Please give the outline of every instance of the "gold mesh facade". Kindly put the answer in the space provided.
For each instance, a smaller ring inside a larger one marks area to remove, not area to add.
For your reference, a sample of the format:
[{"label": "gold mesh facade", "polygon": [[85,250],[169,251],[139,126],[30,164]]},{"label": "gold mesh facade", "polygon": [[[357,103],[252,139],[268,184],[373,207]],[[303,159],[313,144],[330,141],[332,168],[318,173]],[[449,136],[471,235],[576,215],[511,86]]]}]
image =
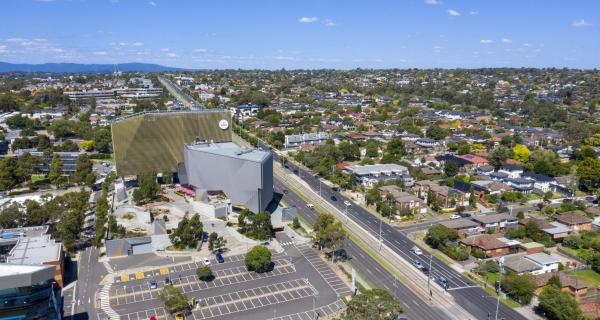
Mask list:
[{"label": "gold mesh facade", "polygon": [[113,146],[117,172],[119,176],[137,175],[143,173],[175,172],[179,163],[183,162],[184,145],[192,142],[197,139],[218,142],[224,142],[231,141],[232,134],[230,125],[225,129],[220,128],[219,122],[224,119],[231,125],[231,116],[229,111],[219,110],[206,110],[207,111],[153,112],[135,115],[116,121],[111,125]]}]

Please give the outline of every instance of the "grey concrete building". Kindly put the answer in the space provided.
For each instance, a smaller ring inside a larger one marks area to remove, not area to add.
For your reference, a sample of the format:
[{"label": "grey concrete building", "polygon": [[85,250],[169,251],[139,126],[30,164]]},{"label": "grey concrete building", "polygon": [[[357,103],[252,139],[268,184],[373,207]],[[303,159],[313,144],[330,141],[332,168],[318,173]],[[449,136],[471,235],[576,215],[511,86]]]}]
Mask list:
[{"label": "grey concrete building", "polygon": [[231,142],[223,143],[198,143],[185,146],[183,171],[179,175],[181,183],[193,186],[197,193],[212,191],[222,191],[231,201],[231,205],[241,205],[254,212],[264,211],[273,198],[273,160],[270,152],[241,147]]}]

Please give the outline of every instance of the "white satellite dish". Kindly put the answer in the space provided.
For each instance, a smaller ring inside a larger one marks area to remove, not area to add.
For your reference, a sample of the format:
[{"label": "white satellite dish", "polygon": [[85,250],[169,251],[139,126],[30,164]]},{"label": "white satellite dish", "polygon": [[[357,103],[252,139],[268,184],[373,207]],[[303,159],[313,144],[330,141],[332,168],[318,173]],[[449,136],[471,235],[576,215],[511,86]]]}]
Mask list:
[{"label": "white satellite dish", "polygon": [[219,122],[219,126],[222,130],[226,130],[229,126],[229,124],[227,120],[224,119]]}]

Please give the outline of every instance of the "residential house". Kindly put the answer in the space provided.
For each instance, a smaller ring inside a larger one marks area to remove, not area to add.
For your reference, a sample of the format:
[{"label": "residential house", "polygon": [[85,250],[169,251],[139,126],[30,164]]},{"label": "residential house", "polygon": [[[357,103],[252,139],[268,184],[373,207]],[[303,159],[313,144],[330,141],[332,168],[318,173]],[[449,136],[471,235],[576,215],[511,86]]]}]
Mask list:
[{"label": "residential house", "polygon": [[460,244],[470,253],[475,249],[481,250],[486,258],[498,257],[505,255],[509,253],[509,245],[506,243],[501,241],[497,238],[492,235],[487,234],[483,234],[465,238],[460,240]]},{"label": "residential house", "polygon": [[384,186],[379,188],[383,198],[384,198],[389,194],[393,196],[394,200],[394,205],[397,213],[403,214],[404,213],[416,214],[417,213],[427,213],[427,206],[423,200],[410,193],[404,192],[397,186]]},{"label": "residential house", "polygon": [[509,214],[503,213],[496,214],[482,215],[472,216],[472,219],[476,222],[483,228],[487,231],[502,232],[508,227],[516,226],[519,222],[517,218]]},{"label": "residential house", "polygon": [[551,255],[541,252],[537,253],[531,254],[517,254],[504,257],[504,268],[512,271],[520,275],[527,273],[535,275],[559,271],[558,270],[559,260]]},{"label": "residential house", "polygon": [[561,282],[562,290],[569,293],[577,299],[578,298],[587,294],[588,292],[588,286],[583,282],[572,276],[569,276],[565,271],[560,271],[558,272],[552,272],[540,274],[535,276],[534,280],[537,288],[535,292],[539,294],[547,284],[551,277],[558,276]]},{"label": "residential house", "polygon": [[516,191],[526,194],[531,193],[534,188],[534,183],[535,181],[530,179],[517,177],[518,178],[509,178],[505,180],[507,184],[511,187]]},{"label": "residential house", "polygon": [[556,221],[565,225],[572,231],[576,232],[579,231],[588,231],[592,229],[592,220],[582,215],[577,214],[576,212],[571,211],[569,212],[565,212],[559,215],[556,219]]},{"label": "residential house", "polygon": [[302,144],[306,144],[315,145],[325,143],[329,137],[329,134],[325,132],[320,132],[316,133],[308,133],[296,135],[285,135],[284,148],[294,148],[299,146]]},{"label": "residential house", "polygon": [[349,174],[354,174],[357,178],[357,182],[359,185],[372,186],[380,181],[403,180],[406,186],[412,186],[415,180],[410,176],[407,168],[403,166],[395,164],[376,164],[374,165],[355,165],[346,167],[345,172]]},{"label": "residential house", "polygon": [[523,173],[523,167],[519,165],[511,164],[503,164],[498,171],[498,172],[502,172],[507,174],[509,179],[510,178],[516,178],[520,177]]},{"label": "residential house", "polygon": [[470,235],[481,234],[484,230],[480,227],[478,223],[469,219],[461,219],[456,219],[447,221],[443,221],[438,224],[445,226],[450,229],[456,230],[461,238],[463,238]]},{"label": "residential house", "polygon": [[475,155],[470,154],[467,154],[463,155],[456,156],[466,162],[465,167],[470,168],[476,168],[489,165],[489,163],[488,159]]},{"label": "residential house", "polygon": [[533,187],[538,190],[544,193],[551,191],[555,191],[557,183],[556,179],[548,176],[528,171],[528,172],[523,173],[522,177],[530,179],[534,181]]}]

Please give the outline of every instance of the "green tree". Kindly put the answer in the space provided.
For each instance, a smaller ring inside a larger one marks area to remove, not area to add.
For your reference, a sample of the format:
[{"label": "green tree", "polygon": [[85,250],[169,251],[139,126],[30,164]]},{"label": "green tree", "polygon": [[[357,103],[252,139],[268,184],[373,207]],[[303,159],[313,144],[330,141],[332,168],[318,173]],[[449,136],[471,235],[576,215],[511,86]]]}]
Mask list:
[{"label": "green tree", "polygon": [[443,129],[438,126],[437,124],[430,125],[426,132],[426,136],[432,139],[437,140],[441,140],[451,135],[451,134],[450,130]]},{"label": "green tree", "polygon": [[297,230],[301,228],[301,225],[298,217],[294,217],[293,221],[292,222],[292,228],[295,230]]},{"label": "green tree", "polygon": [[133,193],[133,198],[136,203],[140,203],[146,200],[152,200],[156,198],[160,189],[160,185],[156,182],[156,174],[146,173],[138,176],[139,186]]},{"label": "green tree", "polygon": [[441,208],[439,201],[437,198],[436,193],[431,190],[429,190],[427,194],[427,203],[431,208],[431,209],[435,211],[439,211]]},{"label": "green tree", "polygon": [[458,174],[460,168],[458,163],[455,161],[449,161],[445,163],[444,170],[445,174],[449,177],[452,177]]},{"label": "green tree", "polygon": [[227,242],[223,237],[218,235],[216,232],[212,232],[209,236],[208,243],[208,247],[209,251],[213,252],[214,251],[218,251],[222,250],[225,246]]},{"label": "green tree", "polygon": [[588,157],[582,161],[578,164],[576,172],[581,184],[582,185],[588,188],[596,188],[600,186],[600,160]]},{"label": "green tree", "polygon": [[64,180],[65,180],[62,174],[63,169],[63,165],[62,162],[57,154],[55,154],[52,158],[49,170],[48,177],[49,181],[54,185],[59,188],[64,184]]},{"label": "green tree", "polygon": [[95,181],[95,177],[93,173],[93,164],[86,154],[82,154],[77,157],[76,162],[76,170],[74,174],[73,173],[73,178],[75,182],[87,185],[92,185]]},{"label": "green tree", "polygon": [[165,310],[171,314],[184,311],[189,310],[189,305],[187,297],[183,292],[180,287],[175,287],[171,285],[166,285],[163,290],[159,296],[164,302]]},{"label": "green tree", "polygon": [[387,144],[384,152],[380,162],[383,163],[397,163],[406,153],[404,142],[399,138],[392,138]]},{"label": "green tree", "polygon": [[532,275],[527,273],[522,275],[518,275],[515,273],[508,273],[502,282],[503,289],[514,299],[519,302],[523,304],[529,304],[529,303],[533,297],[536,286],[535,281]]},{"label": "green tree", "polygon": [[399,302],[395,300],[391,293],[384,289],[376,288],[374,289],[362,291],[358,294],[348,303],[347,308],[342,315],[340,319],[347,320],[396,320],[403,311]]},{"label": "green tree", "polygon": [[107,129],[99,129],[94,133],[93,137],[93,141],[94,149],[102,153],[109,153],[111,148],[112,139],[110,131]]},{"label": "green tree", "polygon": [[450,243],[458,240],[459,236],[457,231],[438,224],[433,226],[429,228],[427,233],[425,237],[425,242],[429,245],[434,248],[438,248],[442,246],[446,246]]},{"label": "green tree", "polygon": [[98,200],[96,204],[95,233],[96,231],[94,243],[98,247],[99,247],[106,234],[106,226],[108,215],[109,205],[105,194],[104,192]]},{"label": "green tree", "polygon": [[513,155],[511,150],[504,146],[500,145],[495,148],[492,152],[490,158],[490,162],[494,167],[499,168],[506,159],[512,158]]},{"label": "green tree", "polygon": [[561,288],[554,285],[550,285],[545,288],[540,295],[538,308],[542,311],[547,319],[552,320],[562,320],[583,319],[583,314],[576,300],[568,293],[561,290]]},{"label": "green tree", "polygon": [[192,217],[188,219],[187,214],[178,224],[177,228],[175,228],[169,236],[170,240],[176,248],[183,249],[187,247],[196,249],[198,245],[198,241],[201,241],[203,236],[203,225],[198,214],[196,212]]},{"label": "green tree", "polygon": [[377,187],[373,187],[367,191],[367,193],[365,197],[366,203],[368,205],[372,205],[377,203],[381,201],[382,199],[381,194]]},{"label": "green tree", "polygon": [[378,141],[373,139],[369,139],[366,143],[365,148],[365,152],[367,157],[374,158],[378,158],[379,156],[379,143]]},{"label": "green tree", "polygon": [[247,269],[253,271],[258,272],[262,272],[266,271],[270,268],[272,263],[271,258],[271,252],[266,247],[260,246],[254,246],[245,256],[244,262]]},{"label": "green tree", "polygon": [[211,269],[210,266],[202,266],[196,269],[196,274],[198,278],[202,281],[211,281],[215,278]]}]

